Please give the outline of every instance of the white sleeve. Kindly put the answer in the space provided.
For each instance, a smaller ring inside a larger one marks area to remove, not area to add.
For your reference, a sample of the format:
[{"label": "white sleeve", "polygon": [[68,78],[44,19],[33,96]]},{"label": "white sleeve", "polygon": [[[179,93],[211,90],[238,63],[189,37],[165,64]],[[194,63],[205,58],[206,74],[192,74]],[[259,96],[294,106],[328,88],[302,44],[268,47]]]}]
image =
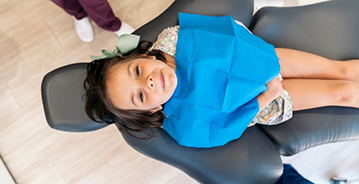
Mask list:
[{"label": "white sleeve", "polygon": [[237,20],[234,20],[237,24],[242,26],[247,29],[247,31],[251,33],[252,34],[253,34],[243,23]]}]

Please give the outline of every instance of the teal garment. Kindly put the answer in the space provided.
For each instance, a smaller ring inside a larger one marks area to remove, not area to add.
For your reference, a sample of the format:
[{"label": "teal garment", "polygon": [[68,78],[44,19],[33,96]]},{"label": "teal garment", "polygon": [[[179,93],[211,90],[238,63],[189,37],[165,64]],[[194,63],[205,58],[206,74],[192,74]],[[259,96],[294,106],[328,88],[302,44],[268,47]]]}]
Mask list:
[{"label": "teal garment", "polygon": [[260,38],[252,34],[244,27],[236,23],[233,18],[228,16],[218,17],[179,13],[180,27],[176,49],[176,73],[178,80],[178,85],[173,95],[165,105],[164,112],[167,116],[164,120],[163,127],[180,145],[191,147],[211,147],[220,146],[240,137],[259,110],[259,105],[256,97],[267,89],[265,84],[277,76],[280,70],[279,62],[273,46],[267,43]]}]

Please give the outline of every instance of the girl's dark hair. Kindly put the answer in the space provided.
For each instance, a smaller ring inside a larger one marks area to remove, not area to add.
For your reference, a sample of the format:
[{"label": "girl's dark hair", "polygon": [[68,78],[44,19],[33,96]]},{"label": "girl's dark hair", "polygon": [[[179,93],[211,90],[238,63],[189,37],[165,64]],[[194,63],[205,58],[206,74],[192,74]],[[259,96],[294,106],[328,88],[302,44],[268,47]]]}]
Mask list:
[{"label": "girl's dark hair", "polygon": [[[151,56],[155,56],[157,60],[165,61],[165,58],[161,52],[157,50],[149,51],[148,50],[152,45],[152,43],[148,41],[140,41],[136,49],[122,56],[118,56],[108,59],[95,60],[89,63],[87,67],[87,76],[84,82],[85,94],[84,93],[85,101],[85,108],[87,116],[92,120],[99,123],[105,123],[110,124],[115,123],[118,129],[126,131],[131,136],[141,139],[148,139],[152,137],[154,132],[151,128],[161,126],[164,116],[162,112],[158,111],[152,114],[148,111],[140,110],[124,110],[116,108],[112,103],[107,92],[106,81],[111,67],[117,64],[140,58],[148,58],[142,54],[145,54]],[[145,132],[147,135],[143,137],[136,137],[128,131],[141,132]]]}]

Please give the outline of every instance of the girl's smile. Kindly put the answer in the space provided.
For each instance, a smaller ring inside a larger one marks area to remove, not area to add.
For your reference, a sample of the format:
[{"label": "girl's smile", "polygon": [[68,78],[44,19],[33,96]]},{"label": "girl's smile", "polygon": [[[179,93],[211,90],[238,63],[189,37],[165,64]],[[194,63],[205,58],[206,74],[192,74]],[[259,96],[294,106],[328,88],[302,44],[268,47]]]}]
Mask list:
[{"label": "girl's smile", "polygon": [[140,58],[127,62],[118,64],[112,67],[106,80],[106,85],[109,97],[116,108],[127,110],[131,109],[134,110],[149,110],[151,113],[161,109],[161,105],[168,101],[176,89],[177,83],[177,78],[174,68],[159,60],[155,60],[154,56],[149,58]]},{"label": "girl's smile", "polygon": [[164,91],[165,87],[165,83],[164,78],[162,72],[160,77],[161,81],[161,85]]}]

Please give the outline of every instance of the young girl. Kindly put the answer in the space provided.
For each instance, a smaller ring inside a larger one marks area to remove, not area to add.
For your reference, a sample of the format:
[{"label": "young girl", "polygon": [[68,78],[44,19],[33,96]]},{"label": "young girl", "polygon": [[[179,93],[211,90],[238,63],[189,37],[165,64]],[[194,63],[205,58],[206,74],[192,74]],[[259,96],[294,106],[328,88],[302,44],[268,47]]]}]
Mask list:
[{"label": "young girl", "polygon": [[184,14],[180,14],[180,26],[165,29],[154,44],[146,41],[137,42],[138,38],[133,35],[126,35],[120,38],[114,53],[103,52],[103,56],[97,57],[88,66],[88,75],[84,84],[86,91],[86,112],[91,119],[98,122],[113,123],[130,134],[128,130],[147,132],[148,138],[152,136],[151,127],[161,127],[169,133],[179,144],[192,147],[210,147],[221,146],[232,140],[239,138],[246,128],[257,123],[271,125],[283,122],[291,118],[293,111],[326,106],[342,106],[359,108],[359,102],[357,96],[359,88],[359,60],[352,60],[344,62],[330,60],[313,54],[295,50],[280,48],[275,48],[252,34],[242,25],[229,17],[216,17]]}]

